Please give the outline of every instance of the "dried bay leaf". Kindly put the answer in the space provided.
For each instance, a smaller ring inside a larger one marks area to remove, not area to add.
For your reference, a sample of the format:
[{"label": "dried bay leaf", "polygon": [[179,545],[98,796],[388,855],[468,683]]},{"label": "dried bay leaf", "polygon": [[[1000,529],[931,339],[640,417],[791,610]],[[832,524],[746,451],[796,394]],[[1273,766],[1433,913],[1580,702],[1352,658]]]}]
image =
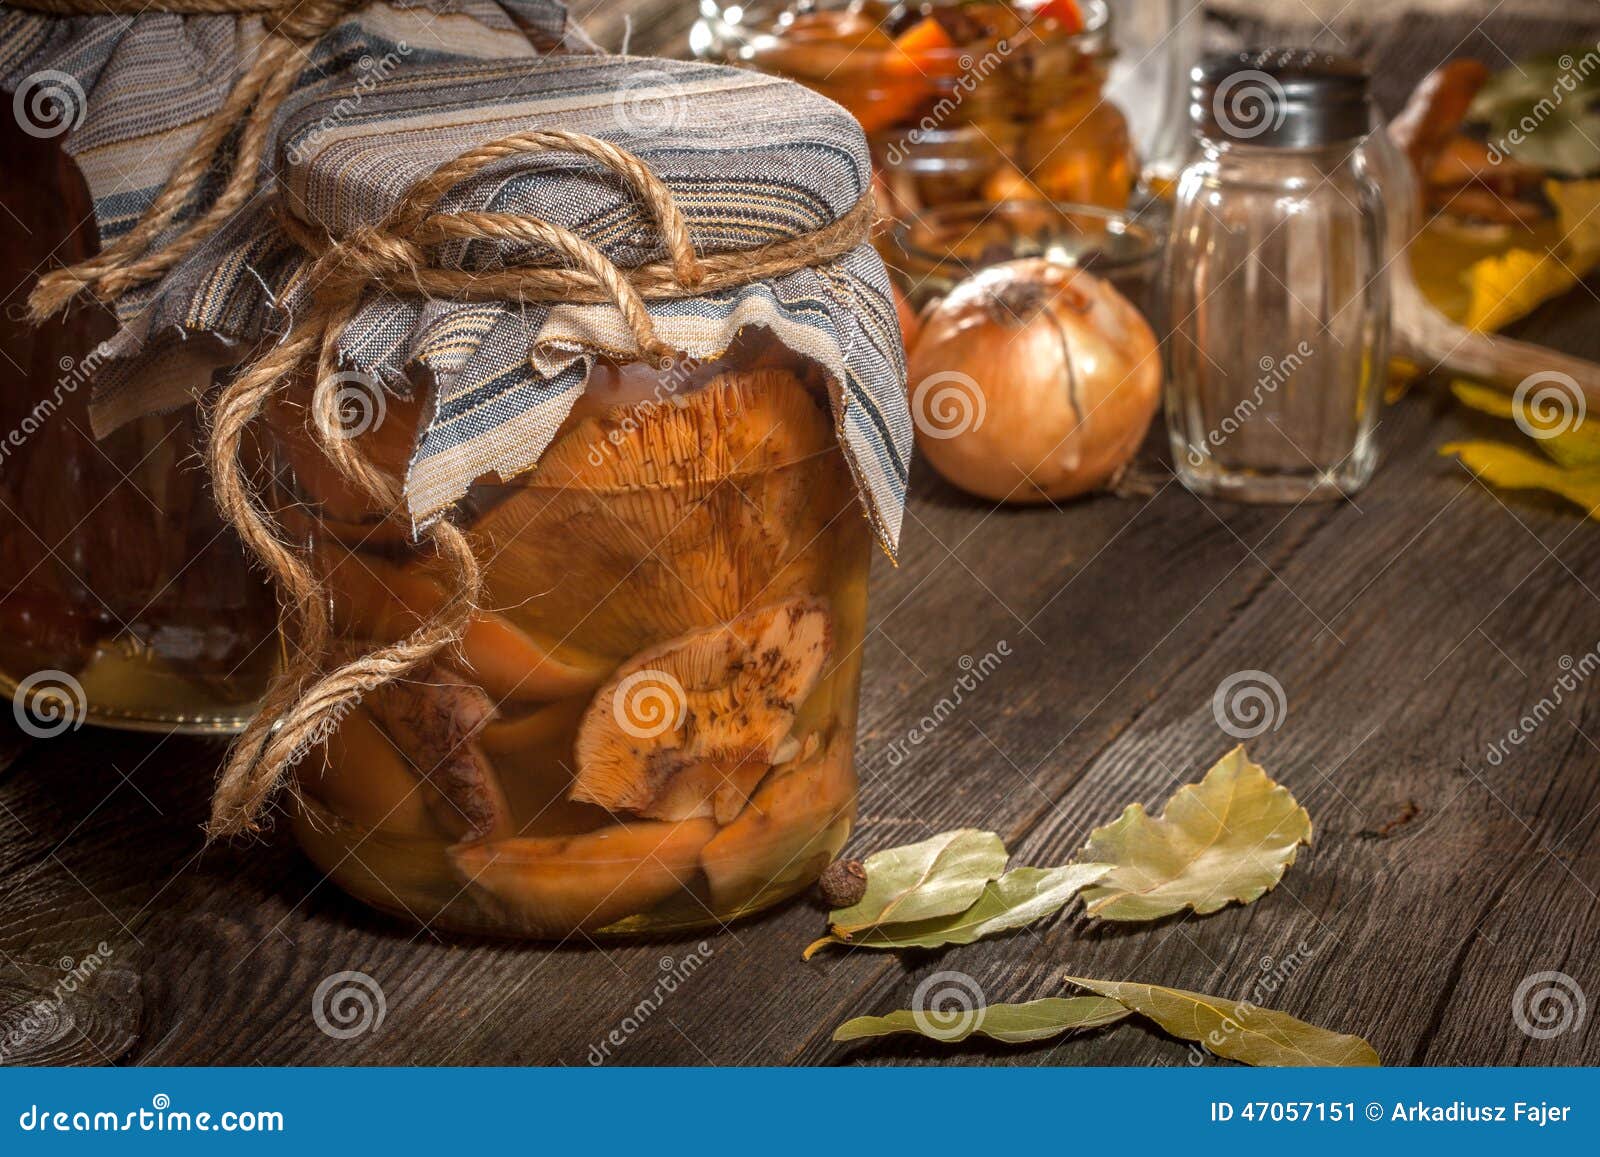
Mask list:
[{"label": "dried bay leaf", "polygon": [[[1488,137],[1520,161],[1566,175],[1581,176],[1600,170],[1600,150],[1594,142],[1600,138],[1600,115],[1595,105],[1600,96],[1600,85],[1591,74],[1580,74],[1572,68],[1573,61],[1592,49],[1588,44],[1563,52],[1544,53],[1523,59],[1494,74],[1475,96],[1468,115],[1473,122],[1486,124]],[[1527,131],[1530,123],[1537,125],[1537,131]]]},{"label": "dried bay leaf", "polygon": [[[1562,467],[1571,468],[1600,465],[1600,421],[1579,420],[1563,423],[1559,412],[1541,417],[1533,397],[1518,398],[1500,389],[1457,381],[1451,387],[1457,400],[1472,409],[1513,421],[1521,413],[1523,428],[1545,431],[1547,435],[1536,440],[1537,448]],[[1552,428],[1552,417],[1559,423]]]},{"label": "dried bay leaf", "polygon": [[1451,442],[1440,448],[1440,454],[1456,456],[1486,483],[1500,489],[1539,489],[1558,495],[1579,507],[1589,518],[1600,518],[1600,463],[1581,466],[1565,466],[1507,444],[1487,441]]},{"label": "dried bay leaf", "polygon": [[1467,270],[1470,299],[1465,323],[1468,328],[1485,332],[1497,331],[1531,313],[1542,304],[1561,296],[1576,286],[1583,273],[1555,254],[1515,248],[1498,255],[1484,258]]},{"label": "dried bay leaf", "polygon": [[823,938],[807,949],[808,956],[829,943],[848,943],[853,946],[883,949],[931,948],[972,943],[978,939],[1016,929],[1060,911],[1086,886],[1103,877],[1110,869],[1110,864],[1082,863],[1050,869],[1018,868],[987,884],[980,898],[965,912],[922,921],[882,925],[865,931],[847,941],[836,936]]},{"label": "dried bay leaf", "polygon": [[1111,999],[1148,1018],[1174,1036],[1198,1043],[1217,1056],[1247,1064],[1267,1066],[1375,1066],[1382,1063],[1372,1046],[1360,1037],[1319,1028],[1277,1011],[1227,999],[1153,985],[1068,977],[1070,983]]},{"label": "dried bay leaf", "polygon": [[874,853],[864,861],[868,885],[860,903],[829,914],[832,932],[843,937],[880,924],[920,920],[963,912],[978,899],[987,883],[1003,873],[1009,856],[996,833],[960,828],[940,834],[922,842]]},{"label": "dried bay leaf", "polygon": [[1250,760],[1242,746],[1234,748],[1209,770],[1201,782],[1180,787],[1159,817],[1152,818],[1140,804],[1131,804],[1115,822],[1093,830],[1084,851],[1085,859],[1113,864],[1111,871],[1083,892],[1089,915],[1110,920],[1152,920],[1190,907],[1198,914],[1212,913],[1233,902],[1250,903],[1276,885],[1313,833],[1310,818],[1286,788],[1272,781],[1261,767]]},{"label": "dried bay leaf", "polygon": [[942,1025],[938,1011],[899,1010],[880,1017],[868,1016],[851,1019],[834,1031],[833,1040],[841,1042],[904,1033],[917,1034],[952,1044],[977,1034],[1005,1043],[1027,1043],[1048,1039],[1074,1029],[1086,1030],[1106,1026],[1129,1016],[1129,1009],[1115,1000],[1098,996],[1082,997],[1048,998],[1017,1004],[992,1004],[959,1014],[953,1023]]}]

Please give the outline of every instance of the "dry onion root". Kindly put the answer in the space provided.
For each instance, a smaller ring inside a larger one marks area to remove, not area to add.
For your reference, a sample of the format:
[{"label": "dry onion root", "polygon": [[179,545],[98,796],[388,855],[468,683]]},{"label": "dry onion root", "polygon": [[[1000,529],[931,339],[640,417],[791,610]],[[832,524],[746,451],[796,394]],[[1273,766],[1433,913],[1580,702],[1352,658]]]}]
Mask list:
[{"label": "dry onion root", "polygon": [[1088,273],[1033,257],[994,265],[965,282],[926,314],[907,368],[919,452],[944,478],[970,493],[996,501],[1026,503],[1070,498],[1111,484],[1139,447],[1158,404],[1162,378],[1156,338],[1140,312],[1110,285]]}]

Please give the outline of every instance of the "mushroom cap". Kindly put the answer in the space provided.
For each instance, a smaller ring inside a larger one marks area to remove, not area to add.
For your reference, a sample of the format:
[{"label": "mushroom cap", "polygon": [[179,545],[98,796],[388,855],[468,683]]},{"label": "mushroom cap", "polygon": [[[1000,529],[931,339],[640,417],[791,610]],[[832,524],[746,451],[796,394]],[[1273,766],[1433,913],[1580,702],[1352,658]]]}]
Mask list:
[{"label": "mushroom cap", "polygon": [[798,375],[772,368],[721,374],[693,392],[608,411],[577,422],[547,451],[536,472],[513,487],[473,525],[484,540],[488,596],[518,623],[571,641],[586,651],[619,660],[650,644],[731,619],[754,605],[816,589],[817,541],[855,496],[826,411]]},{"label": "mushroom cap", "polygon": [[493,715],[494,707],[482,689],[441,664],[433,664],[397,681],[382,686],[366,698],[365,703],[432,791],[427,794],[438,823],[459,838],[475,839],[511,834],[511,811],[491,764],[477,743],[477,736]]},{"label": "mushroom cap", "polygon": [[769,770],[800,708],[819,680],[832,649],[833,621],[824,599],[795,596],[644,650],[628,661],[598,690],[580,724],[575,745],[577,765],[571,796],[616,811],[670,820],[709,815],[730,819]]},{"label": "mushroom cap", "polygon": [[[461,659],[491,698],[498,702],[547,702],[590,692],[602,682],[615,664],[564,643],[518,627],[502,614],[481,610],[473,616],[459,645]],[[315,551],[319,572],[331,597],[335,623],[341,630],[373,641],[394,642],[415,630],[446,601],[443,588],[418,565],[403,566],[372,555],[351,551],[339,542],[323,542]]]},{"label": "mushroom cap", "polygon": [[413,838],[441,838],[442,830],[432,817],[427,790],[412,769],[410,762],[366,709],[358,707],[342,720],[337,730],[326,741],[323,758],[308,758],[296,769],[299,786],[340,819],[370,829]]}]

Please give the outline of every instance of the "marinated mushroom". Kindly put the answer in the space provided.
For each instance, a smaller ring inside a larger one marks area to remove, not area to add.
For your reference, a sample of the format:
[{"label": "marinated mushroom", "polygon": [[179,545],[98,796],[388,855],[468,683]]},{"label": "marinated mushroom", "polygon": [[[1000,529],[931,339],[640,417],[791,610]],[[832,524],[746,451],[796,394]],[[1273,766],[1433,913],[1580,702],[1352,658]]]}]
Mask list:
[{"label": "marinated mushroom", "polygon": [[[817,586],[813,544],[849,496],[816,493],[816,471],[789,468],[835,446],[831,421],[804,381],[788,369],[764,368],[721,374],[694,391],[612,409],[577,422],[546,452],[537,470],[486,512],[476,525],[496,563],[485,575],[489,596],[498,605],[520,607],[534,623],[570,624],[573,646],[620,660],[647,644],[729,620],[756,604]],[[528,576],[539,576],[544,583],[530,592]]]},{"label": "marinated mushroom", "polygon": [[781,895],[814,878],[842,847],[854,811],[855,788],[849,739],[837,735],[823,750],[803,752],[795,761],[776,768],[738,817],[706,844],[699,857],[710,886],[712,908],[720,913],[759,907],[770,897]]},{"label": "marinated mushroom", "polygon": [[587,834],[569,837],[521,837],[457,846],[450,851],[456,867],[469,884],[499,903],[509,924],[527,935],[566,935],[575,930],[595,930],[659,904],[690,883],[698,871],[698,854],[717,829],[709,818],[678,823],[640,822],[615,825]]},{"label": "marinated mushroom", "polygon": [[[613,667],[611,662],[521,628],[499,613],[479,611],[466,629],[459,647],[467,666],[493,701],[545,702],[588,693],[598,686]],[[322,562],[323,578],[331,594],[335,620],[341,629],[378,641],[394,641],[410,633],[443,604],[446,595],[437,583],[415,567],[402,567],[373,556],[352,553],[336,542],[317,552]]]},{"label": "marinated mushroom", "polygon": [[458,838],[481,838],[511,834],[511,811],[492,767],[476,739],[493,714],[493,706],[482,690],[440,664],[434,664],[405,679],[386,685],[366,700],[376,718],[408,755],[418,774],[431,789],[428,798],[438,823]]},{"label": "marinated mushroom", "polygon": [[768,772],[792,726],[799,707],[815,687],[832,648],[832,621],[822,599],[797,597],[741,615],[725,624],[696,631],[634,655],[596,694],[579,727],[575,748],[577,770],[571,796],[606,808],[659,819],[682,819],[711,815],[725,823],[739,812],[752,790]]},{"label": "marinated mushroom", "polygon": [[431,815],[427,792],[407,759],[364,708],[356,708],[326,742],[324,766],[316,768],[314,758],[301,767],[300,780],[303,790],[341,819],[371,829],[381,829],[405,836],[438,838],[444,833]]}]

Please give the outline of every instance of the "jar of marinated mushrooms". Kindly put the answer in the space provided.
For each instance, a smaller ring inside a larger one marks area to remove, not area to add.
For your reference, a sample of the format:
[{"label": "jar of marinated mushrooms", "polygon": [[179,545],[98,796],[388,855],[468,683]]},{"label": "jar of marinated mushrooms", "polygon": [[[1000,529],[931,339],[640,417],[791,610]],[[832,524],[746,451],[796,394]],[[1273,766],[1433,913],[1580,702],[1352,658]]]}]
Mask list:
[{"label": "jar of marinated mushrooms", "polygon": [[794,78],[845,106],[867,130],[880,176],[879,194],[885,211],[903,221],[930,209],[962,202],[1031,199],[1124,208],[1139,175],[1127,119],[1102,92],[1111,58],[1110,12],[1103,0],[885,0],[757,0],[753,3],[714,6],[695,31],[695,48],[701,53]]},{"label": "jar of marinated mushrooms", "polygon": [[[286,117],[277,135],[284,200],[248,223],[300,251],[265,288],[240,278],[213,291],[283,303],[294,364],[247,367],[244,380],[272,385],[259,407],[243,391],[223,390],[217,413],[248,416],[277,463],[256,501],[315,585],[279,573],[285,598],[328,611],[331,638],[319,667],[294,672],[300,700],[253,723],[221,779],[213,828],[240,831],[280,778],[293,794],[294,832],[315,864],[361,901],[432,927],[550,939],[715,926],[805,889],[845,844],[855,808],[854,742],[870,555],[895,544],[910,440],[901,345],[887,275],[868,238],[873,216],[868,153],[858,125],[833,106],[776,77],[677,62],[567,56],[531,72],[504,63],[451,70],[449,121],[429,115],[444,98],[418,69],[360,134],[322,140],[313,129],[328,109],[313,99]],[[677,104],[670,123],[589,98],[597,90]],[[222,471],[244,446],[212,442]],[[165,287],[181,305],[189,292],[176,275]]]},{"label": "jar of marinated mushrooms", "polygon": [[[149,276],[136,271],[174,238],[185,239],[204,214],[159,216],[158,196],[181,159],[209,161],[208,195],[246,174],[196,150],[238,75],[282,70],[281,58],[303,52],[330,73],[329,61],[365,61],[337,82],[347,94],[412,55],[404,38],[422,17],[384,11],[368,30],[358,4],[307,0],[263,17],[260,3],[243,2],[231,18],[225,2],[201,17],[180,14],[190,6],[85,0],[82,16],[60,16],[72,3],[17,0],[0,13],[0,80],[13,99],[0,131],[6,162],[0,192],[9,225],[0,270],[7,306],[0,318],[0,351],[12,375],[0,403],[0,684],[29,730],[47,735],[87,722],[131,729],[234,732],[250,717],[279,659],[274,596],[215,507],[201,462],[201,419],[193,403],[240,355],[236,333],[221,324],[164,363],[159,403],[129,417],[107,393],[103,377],[140,327]],[[470,34],[471,50],[513,51],[507,37],[484,27]],[[193,320],[169,315],[152,323],[186,331]],[[163,239],[152,246],[134,244],[147,224]],[[172,206],[203,211],[205,191]],[[453,33],[428,41],[443,53]],[[468,13],[500,7],[474,0]],[[550,4],[507,0],[529,10]],[[521,32],[509,41],[536,46]]]}]

